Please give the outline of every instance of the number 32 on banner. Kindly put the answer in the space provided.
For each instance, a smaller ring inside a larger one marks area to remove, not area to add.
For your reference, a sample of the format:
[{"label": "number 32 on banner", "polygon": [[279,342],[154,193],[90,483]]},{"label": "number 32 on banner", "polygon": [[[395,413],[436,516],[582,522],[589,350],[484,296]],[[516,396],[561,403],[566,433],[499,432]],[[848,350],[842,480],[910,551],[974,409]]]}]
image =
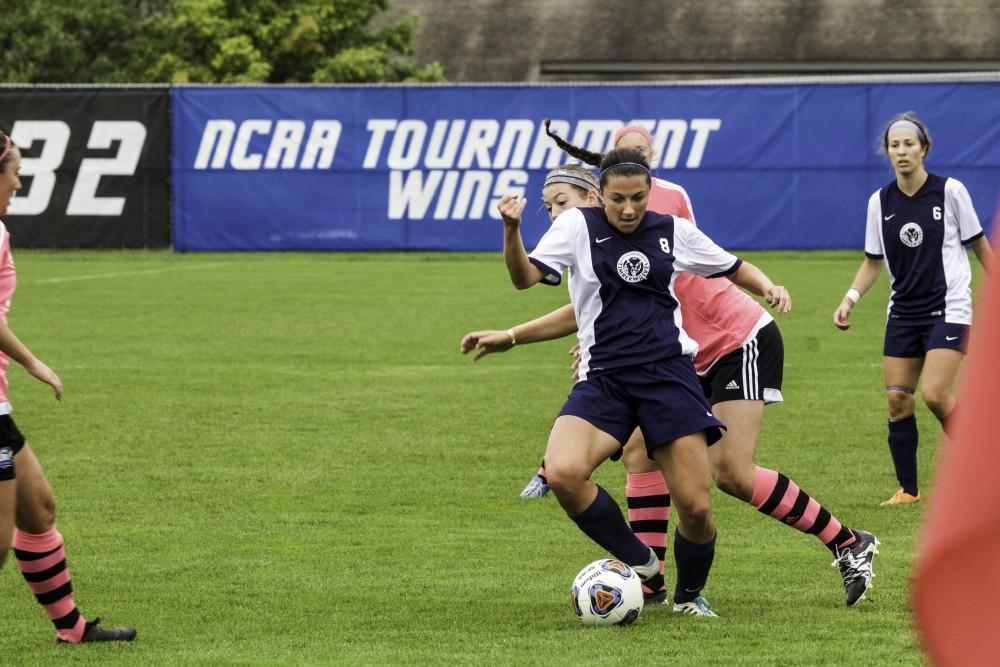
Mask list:
[{"label": "number 32 on banner", "polygon": [[[100,197],[96,195],[100,179],[107,175],[129,176],[135,173],[147,133],[145,126],[138,121],[95,121],[86,147],[92,149],[109,149],[115,140],[120,142],[117,156],[110,158],[84,158],[81,162],[65,214],[76,216],[121,216],[125,203],[125,197]],[[15,144],[26,148],[36,141],[44,142],[38,157],[22,159],[21,175],[33,177],[28,196],[14,198],[9,208],[9,215],[39,215],[48,208],[56,181],[56,171],[62,165],[71,134],[70,127],[63,121],[15,121],[11,131],[11,138]]]}]

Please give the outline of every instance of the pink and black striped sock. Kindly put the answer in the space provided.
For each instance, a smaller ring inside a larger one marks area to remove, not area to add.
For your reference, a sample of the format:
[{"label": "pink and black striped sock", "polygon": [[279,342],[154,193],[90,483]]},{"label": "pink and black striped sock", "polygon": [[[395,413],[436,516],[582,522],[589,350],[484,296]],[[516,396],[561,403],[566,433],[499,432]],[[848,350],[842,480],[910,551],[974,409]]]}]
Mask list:
[{"label": "pink and black striped sock", "polygon": [[855,534],[815,500],[798,487],[796,483],[777,471],[762,468],[758,466],[755,470],[753,493],[750,503],[762,513],[770,516],[804,533],[816,535],[819,540],[832,551],[839,547],[850,546],[855,540]]},{"label": "pink and black striped sock", "polygon": [[547,478],[544,459],[541,462],[540,466],[536,475],[541,479],[543,483],[547,484]]},{"label": "pink and black striped sock", "polygon": [[[667,543],[667,532],[670,515],[670,496],[666,481],[660,471],[643,473],[627,474],[626,491],[629,524],[636,535],[642,542],[653,549],[660,562],[660,574],[659,585],[663,586],[664,563]],[[657,593],[644,583],[644,593],[650,595]],[[651,584],[656,587],[657,581],[653,580]]]},{"label": "pink and black striped sock", "polygon": [[70,643],[78,643],[83,637],[86,621],[76,607],[62,537],[55,526],[43,534],[33,534],[15,530],[13,544],[17,564],[27,584],[55,626],[58,638]]}]

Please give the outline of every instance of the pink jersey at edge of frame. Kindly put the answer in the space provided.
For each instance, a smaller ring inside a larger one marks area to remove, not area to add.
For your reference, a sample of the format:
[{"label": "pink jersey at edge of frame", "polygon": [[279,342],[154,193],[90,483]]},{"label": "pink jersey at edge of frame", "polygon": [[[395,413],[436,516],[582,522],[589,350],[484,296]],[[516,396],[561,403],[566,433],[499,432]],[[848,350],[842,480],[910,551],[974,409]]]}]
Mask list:
[{"label": "pink jersey at edge of frame", "polygon": [[[5,225],[0,220],[0,317],[5,324],[13,296],[16,287],[16,274],[10,246],[10,235]],[[7,395],[9,385],[7,377],[7,370],[11,359],[0,351],[0,407],[5,408],[0,410],[0,415],[9,412],[9,407]]]},{"label": "pink jersey at edge of frame", "polygon": [[[684,330],[700,347],[693,362],[698,373],[704,373],[720,358],[742,346],[749,335],[753,332],[765,311],[758,303],[725,278],[707,279],[687,273],[679,273],[675,282],[675,291],[681,303]],[[648,201],[648,208],[654,212],[687,218],[696,224],[687,194],[681,186],[654,177]]]}]

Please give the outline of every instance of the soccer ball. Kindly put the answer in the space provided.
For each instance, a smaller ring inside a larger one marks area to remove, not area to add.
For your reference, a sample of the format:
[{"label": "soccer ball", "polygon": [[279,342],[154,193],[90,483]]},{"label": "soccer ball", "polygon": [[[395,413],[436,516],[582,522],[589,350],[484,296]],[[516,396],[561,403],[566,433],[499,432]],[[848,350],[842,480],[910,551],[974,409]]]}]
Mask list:
[{"label": "soccer ball", "polygon": [[622,561],[610,559],[604,559],[590,563],[581,570],[573,582],[571,592],[571,599],[573,611],[583,624],[597,626],[616,625],[629,625],[637,619],[643,607],[643,597],[640,578],[634,570]]}]

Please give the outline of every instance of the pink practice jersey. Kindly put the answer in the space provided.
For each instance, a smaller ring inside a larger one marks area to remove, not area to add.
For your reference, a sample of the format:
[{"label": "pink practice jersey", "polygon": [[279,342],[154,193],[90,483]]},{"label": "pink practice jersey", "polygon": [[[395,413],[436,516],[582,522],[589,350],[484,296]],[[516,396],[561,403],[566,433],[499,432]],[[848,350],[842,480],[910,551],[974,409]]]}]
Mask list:
[{"label": "pink practice jersey", "polygon": [[[16,274],[10,247],[10,235],[4,224],[0,220],[0,317],[5,324],[16,285]],[[8,383],[6,373],[11,359],[0,351],[0,415],[11,413],[11,406],[7,397]]]},{"label": "pink practice jersey", "polygon": [[[758,303],[725,278],[708,279],[682,271],[676,277],[675,290],[681,306],[682,324],[684,331],[700,346],[693,363],[698,374],[705,374],[720,358],[742,346],[773,319]],[[658,178],[653,178],[647,206],[651,211],[685,218],[696,224],[688,195],[681,186]]]}]

